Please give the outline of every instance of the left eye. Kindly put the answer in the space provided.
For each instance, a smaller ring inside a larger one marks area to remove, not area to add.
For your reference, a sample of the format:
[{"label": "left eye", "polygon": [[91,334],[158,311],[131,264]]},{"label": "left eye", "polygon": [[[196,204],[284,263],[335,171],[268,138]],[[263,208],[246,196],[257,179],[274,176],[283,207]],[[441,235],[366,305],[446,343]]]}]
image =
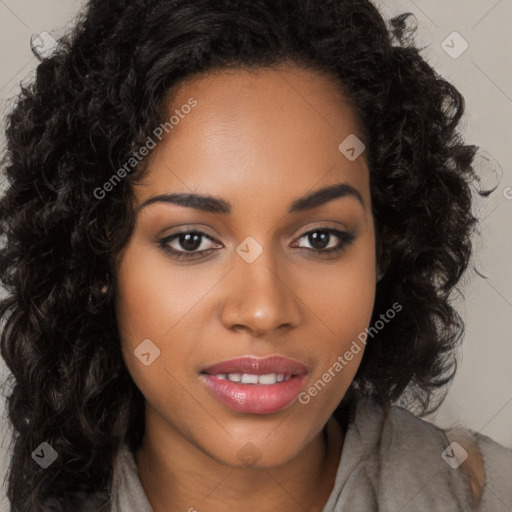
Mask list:
[{"label": "left eye", "polygon": [[[173,257],[177,259],[184,258],[195,259],[202,258],[202,255],[223,246],[210,236],[200,231],[184,231],[166,237],[159,241],[159,246]],[[355,239],[354,233],[328,228],[312,230],[300,236],[297,240],[292,243],[292,247],[296,247],[302,250],[307,250],[317,254],[327,254],[340,252]],[[202,248],[205,238],[218,247]],[[299,241],[305,238],[312,247],[305,247],[297,245]],[[334,246],[329,247],[333,236],[339,240]],[[170,246],[174,242],[184,250]]]},{"label": "left eye", "polygon": [[[354,235],[351,233],[328,228],[316,229],[308,232],[301,236],[298,240],[305,238],[312,247],[302,247],[313,251],[319,253],[319,252],[328,253],[340,251],[344,246],[353,241]],[[333,246],[328,247],[333,238],[333,236],[338,239],[338,243]],[[291,245],[296,247],[296,241]]]}]

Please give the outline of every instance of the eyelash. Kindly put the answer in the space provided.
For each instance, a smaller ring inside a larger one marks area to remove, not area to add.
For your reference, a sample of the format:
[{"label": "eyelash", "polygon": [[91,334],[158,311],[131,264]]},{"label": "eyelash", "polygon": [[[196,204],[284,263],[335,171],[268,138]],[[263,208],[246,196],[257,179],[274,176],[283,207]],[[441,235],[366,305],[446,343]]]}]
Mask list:
[{"label": "eyelash", "polygon": [[[204,256],[197,256],[217,249],[208,249],[200,251],[178,251],[169,247],[169,243],[183,235],[190,234],[196,234],[213,242],[217,242],[212,237],[198,230],[185,230],[164,238],[159,241],[159,247],[166,252],[172,257],[176,259],[184,259],[193,260],[202,259]],[[355,240],[355,234],[352,232],[342,231],[331,228],[316,228],[302,234],[295,240],[299,240],[310,234],[318,232],[328,233],[335,236],[340,239],[338,246],[330,249],[314,249],[303,247],[298,247],[318,255],[328,255],[340,253]]]}]

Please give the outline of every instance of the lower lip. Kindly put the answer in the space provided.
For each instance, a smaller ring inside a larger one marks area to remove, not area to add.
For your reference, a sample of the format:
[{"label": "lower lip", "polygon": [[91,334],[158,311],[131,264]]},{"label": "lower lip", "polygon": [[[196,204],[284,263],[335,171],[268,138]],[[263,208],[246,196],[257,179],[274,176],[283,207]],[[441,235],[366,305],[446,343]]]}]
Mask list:
[{"label": "lower lip", "polygon": [[217,378],[216,376],[207,374],[201,374],[201,379],[209,390],[220,402],[234,410],[239,412],[251,414],[270,414],[281,410],[294,401],[304,386],[307,379],[307,374],[292,376],[289,380],[270,385],[254,384],[242,384],[224,379]]}]

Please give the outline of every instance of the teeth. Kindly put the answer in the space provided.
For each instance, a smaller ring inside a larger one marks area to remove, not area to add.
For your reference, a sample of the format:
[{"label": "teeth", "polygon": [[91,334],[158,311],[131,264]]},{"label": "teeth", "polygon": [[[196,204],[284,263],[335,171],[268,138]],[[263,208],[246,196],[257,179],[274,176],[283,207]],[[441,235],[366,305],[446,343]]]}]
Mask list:
[{"label": "teeth", "polygon": [[260,375],[258,378],[258,382],[261,384],[275,384],[277,380],[277,377],[275,373],[273,374]]},{"label": "teeth", "polygon": [[229,374],[219,374],[215,375],[218,379],[223,379],[244,384],[257,384],[270,385],[281,382],[289,380],[291,377],[291,375],[287,375],[280,373],[278,374],[274,373],[261,375],[234,373]]},{"label": "teeth", "polygon": [[257,375],[249,374],[243,374],[241,379],[241,383],[244,384],[257,384],[258,382],[258,377]]}]

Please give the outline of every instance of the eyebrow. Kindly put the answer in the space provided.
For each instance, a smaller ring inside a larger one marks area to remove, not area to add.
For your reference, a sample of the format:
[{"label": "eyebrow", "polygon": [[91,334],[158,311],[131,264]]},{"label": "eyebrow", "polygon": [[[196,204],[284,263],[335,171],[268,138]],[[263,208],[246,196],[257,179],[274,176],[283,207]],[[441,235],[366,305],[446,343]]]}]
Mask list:
[{"label": "eyebrow", "polygon": [[[230,203],[223,199],[210,196],[200,195],[192,193],[175,193],[171,194],[162,194],[149,198],[140,205],[139,211],[148,206],[155,203],[170,203],[214,214],[230,214],[232,210]],[[294,201],[289,208],[288,213],[295,213],[310,210],[338,198],[349,197],[355,198],[364,208],[364,202],[361,195],[357,189],[346,183],[340,183],[331,185],[310,193]]]}]

